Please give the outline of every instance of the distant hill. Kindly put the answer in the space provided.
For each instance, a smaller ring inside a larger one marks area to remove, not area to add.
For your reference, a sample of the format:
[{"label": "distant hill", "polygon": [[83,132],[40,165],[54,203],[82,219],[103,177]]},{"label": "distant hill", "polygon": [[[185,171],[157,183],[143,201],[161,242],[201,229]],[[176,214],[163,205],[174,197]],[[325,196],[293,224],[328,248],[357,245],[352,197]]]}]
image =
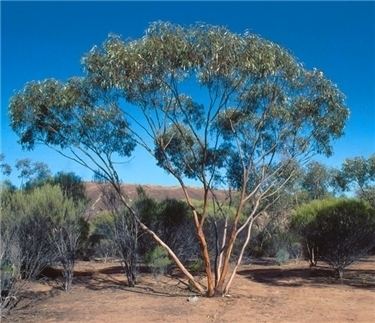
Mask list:
[{"label": "distant hill", "polygon": [[[169,198],[171,199],[184,200],[184,194],[182,190],[179,186],[146,185],[130,184],[124,184],[122,187],[128,196],[131,201],[137,199],[137,187],[142,186],[148,196],[155,199],[159,201]],[[103,198],[101,190],[100,184],[92,182],[85,182],[86,189],[86,193],[89,200],[89,206],[87,212],[87,216],[89,219],[96,216],[95,215],[99,212],[106,210],[106,207],[103,202]],[[193,200],[202,200],[202,189],[190,187],[188,187],[188,191],[190,196]],[[226,196],[225,192],[219,190],[214,192],[219,200],[224,200]]]}]

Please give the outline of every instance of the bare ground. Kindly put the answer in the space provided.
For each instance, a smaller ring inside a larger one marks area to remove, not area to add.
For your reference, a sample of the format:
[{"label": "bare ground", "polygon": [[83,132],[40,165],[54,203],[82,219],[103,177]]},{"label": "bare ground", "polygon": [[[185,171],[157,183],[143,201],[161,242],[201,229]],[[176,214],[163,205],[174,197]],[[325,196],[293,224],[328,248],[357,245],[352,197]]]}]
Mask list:
[{"label": "bare ground", "polygon": [[50,278],[41,283],[31,283],[26,297],[5,321],[12,322],[375,322],[375,257],[368,258],[349,268],[343,281],[336,280],[327,266],[310,270],[305,262],[291,262],[280,267],[271,261],[258,261],[249,265],[242,266],[233,286],[230,297],[209,299],[200,297],[195,301],[188,301],[191,294],[184,285],[174,278],[163,276],[155,277],[150,274],[142,274],[138,286],[132,289],[126,286],[124,277],[117,263],[80,262],[77,266],[75,283],[71,293],[64,293],[54,279]]}]

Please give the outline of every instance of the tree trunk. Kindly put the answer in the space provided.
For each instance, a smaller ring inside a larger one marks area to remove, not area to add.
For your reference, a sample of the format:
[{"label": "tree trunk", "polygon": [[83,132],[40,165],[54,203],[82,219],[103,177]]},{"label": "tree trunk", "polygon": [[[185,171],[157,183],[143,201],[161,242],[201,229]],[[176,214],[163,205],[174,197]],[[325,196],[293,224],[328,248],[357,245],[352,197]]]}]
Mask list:
[{"label": "tree trunk", "polygon": [[343,278],[344,273],[344,269],[342,268],[337,268],[336,271],[336,273],[339,279],[342,280]]},{"label": "tree trunk", "polygon": [[226,243],[227,229],[228,222],[228,218],[226,216],[225,221],[223,233],[221,247],[219,254],[219,259],[217,269],[217,281],[214,283],[217,285],[220,279],[221,275],[222,266],[223,260],[223,251]]},{"label": "tree trunk", "polygon": [[223,258],[223,265],[220,274],[220,278],[216,287],[216,288],[219,292],[223,292],[224,290],[224,285],[229,266],[230,259],[234,244],[238,234],[237,227],[242,209],[244,201],[244,190],[242,190],[241,195],[241,200],[239,204],[237,209],[235,218],[229,239],[224,249]]},{"label": "tree trunk", "polygon": [[134,274],[129,270],[130,271],[126,273],[127,277],[128,285],[130,287],[134,287],[136,283]]},{"label": "tree trunk", "polygon": [[73,263],[68,260],[66,264],[63,267],[64,273],[63,271],[64,281],[64,288],[66,292],[70,291],[72,284],[74,272],[74,261]]},{"label": "tree trunk", "polygon": [[128,286],[130,287],[134,287],[136,284],[136,278],[134,265],[130,259],[129,263],[126,259],[123,259],[122,262],[122,266],[124,270],[126,278],[127,278]]},{"label": "tree trunk", "polygon": [[236,264],[228,281],[224,289],[224,295],[228,294],[230,288],[234,278],[240,265],[242,261],[243,255],[250,240],[251,235],[251,231],[253,223],[255,219],[254,217],[253,219],[248,225],[248,230],[247,234],[246,239],[241,249],[241,251]]},{"label": "tree trunk", "polygon": [[236,236],[236,230],[232,229],[231,235],[228,241],[228,243],[225,249],[224,248],[223,260],[223,264],[222,269],[220,274],[220,278],[216,287],[216,292],[214,293],[222,293],[224,290],[224,285],[229,266],[229,262],[231,254],[235,240]]},{"label": "tree trunk", "polygon": [[211,267],[210,257],[209,255],[207,243],[205,237],[203,230],[201,226],[200,225],[197,229],[197,235],[198,235],[201,252],[204,262],[205,267],[205,271],[207,279],[207,290],[206,294],[209,298],[210,297],[214,295],[214,289],[213,291],[214,286],[214,282]]}]

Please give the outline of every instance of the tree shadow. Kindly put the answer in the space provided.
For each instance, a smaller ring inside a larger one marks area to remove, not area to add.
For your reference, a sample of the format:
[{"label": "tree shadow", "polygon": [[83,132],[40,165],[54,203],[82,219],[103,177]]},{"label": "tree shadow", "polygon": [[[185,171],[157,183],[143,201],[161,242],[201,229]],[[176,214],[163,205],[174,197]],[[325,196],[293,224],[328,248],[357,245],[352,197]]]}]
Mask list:
[{"label": "tree shadow", "polygon": [[299,287],[304,286],[327,287],[327,285],[346,285],[354,288],[375,289],[375,270],[365,269],[347,269],[344,274],[344,278],[340,279],[336,278],[333,269],[321,266],[310,268],[295,268],[291,269],[285,268],[248,269],[239,271],[238,274],[244,276],[249,279],[261,283],[283,287]]},{"label": "tree shadow", "polygon": [[114,266],[108,267],[101,269],[97,271],[99,273],[109,275],[116,274],[120,274],[124,273],[124,270],[122,266],[120,265],[116,265]]},{"label": "tree shadow", "polygon": [[[38,279],[42,279],[44,278],[51,279],[55,279],[62,278],[63,276],[62,270],[61,268],[47,267],[45,268],[44,268],[42,272],[39,274]],[[74,270],[74,277],[84,277],[88,276],[89,277],[93,275],[95,273],[92,271],[84,271]]]},{"label": "tree shadow", "polygon": [[273,258],[250,258],[249,260],[248,258],[248,263],[253,265],[268,266],[273,266],[278,265],[278,262]]},{"label": "tree shadow", "polygon": [[57,286],[51,286],[51,290],[44,291],[24,290],[20,295],[20,299],[16,307],[13,308],[11,312],[16,315],[19,313],[23,313],[25,311],[32,310],[36,303],[45,301],[45,300],[56,296],[62,292],[62,289]]},{"label": "tree shadow", "polygon": [[[158,280],[154,287],[153,283],[145,281],[141,281],[133,287],[128,286],[124,273],[123,267],[120,265],[113,266],[100,269],[95,272],[86,272],[80,273],[75,271],[74,276],[73,286],[79,286],[93,291],[114,290],[121,290],[133,293],[141,294],[164,297],[187,297],[197,295],[189,290],[185,286],[181,287],[180,282],[176,279],[176,285]],[[145,273],[149,271],[141,270]],[[171,279],[175,279],[174,277],[170,276]],[[153,278],[157,280],[157,276]]]},{"label": "tree shadow", "polygon": [[[124,268],[120,265],[113,265],[115,266],[108,267],[101,269],[97,270],[98,273],[111,275],[112,274],[120,274],[124,273]],[[148,267],[150,266],[142,265],[138,265],[137,268],[137,272],[140,273],[150,273],[151,271],[152,270]]]},{"label": "tree shadow", "polygon": [[[179,278],[173,275],[169,275],[171,279],[175,279],[177,282],[175,285],[160,281],[158,281],[156,289],[153,284],[143,283],[138,284],[134,287],[129,287],[126,281],[123,267],[120,265],[114,265],[112,266],[93,271],[81,271],[75,270],[74,272],[73,287],[78,286],[96,291],[103,290],[121,290],[133,293],[143,294],[166,297],[187,297],[197,295],[187,289],[185,284],[182,288],[178,279]],[[50,285],[55,290],[63,291],[62,270],[58,268],[48,267],[43,270],[40,276],[45,283]],[[148,266],[139,266],[137,270],[141,273],[150,273]],[[124,279],[118,279],[116,275],[123,275]]]}]

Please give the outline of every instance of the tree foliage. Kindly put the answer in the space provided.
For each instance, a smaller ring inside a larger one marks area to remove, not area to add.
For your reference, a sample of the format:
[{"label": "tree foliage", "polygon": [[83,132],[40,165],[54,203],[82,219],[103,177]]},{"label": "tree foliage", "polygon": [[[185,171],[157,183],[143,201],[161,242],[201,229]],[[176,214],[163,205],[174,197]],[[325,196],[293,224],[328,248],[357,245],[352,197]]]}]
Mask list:
[{"label": "tree foliage", "polygon": [[40,186],[51,176],[51,172],[47,164],[38,161],[34,162],[27,158],[23,159],[17,160],[15,167],[19,173],[19,177],[21,180],[21,186],[27,189],[32,189],[33,187]]},{"label": "tree foliage", "polygon": [[11,166],[4,161],[5,160],[5,156],[2,152],[0,155],[0,169],[2,173],[2,175],[7,176],[9,176],[11,174],[12,170]]},{"label": "tree foliage", "polygon": [[336,183],[337,187],[343,191],[347,191],[351,189],[359,190],[363,192],[367,188],[374,184],[375,180],[375,155],[371,155],[367,160],[365,157],[359,156],[353,158],[349,158],[345,159],[340,169],[336,171],[335,176]]},{"label": "tree foliage", "polygon": [[330,177],[330,173],[326,166],[320,163],[316,162],[312,162],[308,164],[307,169],[303,177],[302,184],[302,189],[306,191],[308,195],[311,200],[318,199],[326,198],[329,194],[329,188],[331,181]]},{"label": "tree foliage", "polygon": [[79,176],[72,172],[59,172],[53,176],[48,182],[52,185],[58,185],[66,197],[72,199],[76,202],[85,202],[87,199],[86,195],[86,191],[84,183]]},{"label": "tree foliage", "polygon": [[334,170],[332,178],[332,184],[336,189],[338,191],[344,192],[351,191],[356,193],[358,197],[370,203],[373,207],[375,206],[374,202],[375,174],[375,155],[372,155],[367,158],[360,156],[345,159],[340,169]]}]

